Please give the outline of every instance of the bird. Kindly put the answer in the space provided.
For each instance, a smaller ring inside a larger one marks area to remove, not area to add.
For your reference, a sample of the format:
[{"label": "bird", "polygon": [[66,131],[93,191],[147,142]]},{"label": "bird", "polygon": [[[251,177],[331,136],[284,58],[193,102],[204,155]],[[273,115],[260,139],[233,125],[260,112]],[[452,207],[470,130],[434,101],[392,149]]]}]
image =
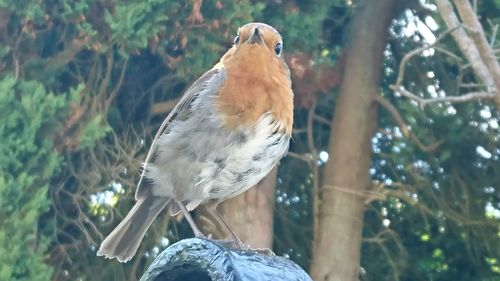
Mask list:
[{"label": "bird", "polygon": [[293,128],[293,92],[289,69],[283,57],[283,41],[279,32],[269,24],[255,22],[247,24],[239,28],[232,46],[213,67],[196,80],[184,93],[178,103],[161,124],[148,152],[135,194],[136,203],[119,225],[104,239],[96,254],[111,259],[115,258],[120,262],[127,262],[134,256],[148,229],[160,212],[167,207],[171,216],[182,212],[196,237],[205,238],[189,213],[200,205],[206,204],[211,215],[237,240],[242,243],[216,210],[218,203],[243,193],[263,179],[288,151]]}]

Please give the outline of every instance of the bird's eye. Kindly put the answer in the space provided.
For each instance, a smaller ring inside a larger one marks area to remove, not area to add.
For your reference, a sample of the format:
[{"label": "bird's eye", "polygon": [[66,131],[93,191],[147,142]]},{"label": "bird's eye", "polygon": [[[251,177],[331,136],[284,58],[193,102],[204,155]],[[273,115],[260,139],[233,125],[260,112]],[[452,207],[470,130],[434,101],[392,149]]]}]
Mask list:
[{"label": "bird's eye", "polygon": [[236,44],[238,44],[240,40],[240,36],[238,34],[234,39],[233,43]]},{"label": "bird's eye", "polygon": [[275,51],[276,55],[280,56],[282,51],[283,46],[282,43],[277,43],[275,47]]}]

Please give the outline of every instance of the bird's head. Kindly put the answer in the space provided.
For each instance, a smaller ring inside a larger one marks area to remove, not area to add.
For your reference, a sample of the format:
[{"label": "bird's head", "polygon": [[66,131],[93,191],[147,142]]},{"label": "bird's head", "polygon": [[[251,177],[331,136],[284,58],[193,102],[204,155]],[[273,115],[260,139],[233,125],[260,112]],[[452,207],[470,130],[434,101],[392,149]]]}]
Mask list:
[{"label": "bird's head", "polygon": [[234,40],[234,46],[223,56],[222,61],[225,66],[234,65],[240,67],[244,65],[248,71],[255,71],[262,74],[262,72],[266,73],[269,71],[272,73],[280,72],[287,76],[289,75],[289,71],[284,60],[282,55],[283,51],[283,41],[281,36],[277,30],[271,26],[264,23],[249,23],[240,27]]},{"label": "bird's head", "polygon": [[234,40],[234,44],[233,49],[237,52],[249,52],[253,53],[258,52],[264,52],[273,57],[277,57],[281,58],[283,49],[283,42],[281,36],[277,30],[271,26],[263,23],[249,23],[240,28]]}]

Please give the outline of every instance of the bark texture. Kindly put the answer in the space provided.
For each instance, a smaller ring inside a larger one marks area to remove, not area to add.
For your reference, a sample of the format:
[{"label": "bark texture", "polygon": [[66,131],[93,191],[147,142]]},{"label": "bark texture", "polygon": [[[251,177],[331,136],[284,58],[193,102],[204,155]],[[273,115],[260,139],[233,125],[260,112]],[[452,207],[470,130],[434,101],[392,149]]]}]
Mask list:
[{"label": "bark texture", "polygon": [[350,36],[345,72],[342,83],[340,96],[337,101],[329,145],[330,160],[325,167],[323,182],[320,192],[319,231],[314,242],[313,257],[311,272],[313,280],[359,281],[361,239],[362,235],[365,197],[371,186],[369,172],[371,156],[371,139],[376,127],[376,108],[373,98],[378,94],[383,62],[383,51],[386,43],[387,31],[396,11],[397,0],[380,0],[378,1],[364,1],[356,12]]}]

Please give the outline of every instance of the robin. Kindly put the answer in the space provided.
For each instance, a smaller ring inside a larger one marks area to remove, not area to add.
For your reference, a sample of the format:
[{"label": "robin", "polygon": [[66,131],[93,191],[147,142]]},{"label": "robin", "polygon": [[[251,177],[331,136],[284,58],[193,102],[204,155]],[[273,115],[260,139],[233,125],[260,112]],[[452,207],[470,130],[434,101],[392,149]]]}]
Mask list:
[{"label": "robin", "polygon": [[196,237],[206,238],[196,225],[189,212],[201,204],[208,204],[209,213],[241,244],[238,238],[216,210],[218,203],[243,193],[267,175],[288,150],[293,124],[293,96],[289,69],[283,58],[283,41],[277,30],[265,23],[249,23],[240,28],[234,40],[234,44],[214,67],[204,74],[189,87],[179,102],[160,127],[154,139],[144,164],[144,168],[135,195],[136,203],[129,213],[102,243],[96,255],[116,259],[121,262],[126,262],[134,256],[148,228],[160,212],[168,205],[171,216],[182,212],[190,225]]}]

